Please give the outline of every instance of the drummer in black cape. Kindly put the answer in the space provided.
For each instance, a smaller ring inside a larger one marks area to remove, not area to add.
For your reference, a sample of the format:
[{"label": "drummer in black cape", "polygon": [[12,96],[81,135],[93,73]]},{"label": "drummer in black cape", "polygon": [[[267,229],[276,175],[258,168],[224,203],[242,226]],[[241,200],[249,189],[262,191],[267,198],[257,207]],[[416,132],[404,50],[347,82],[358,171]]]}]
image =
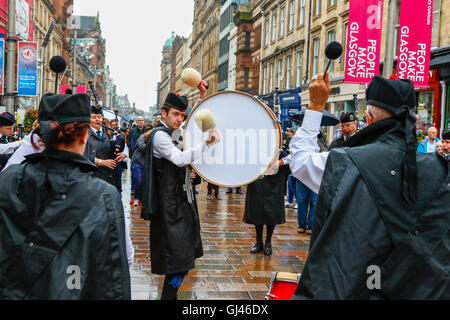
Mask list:
[{"label": "drummer in black cape", "polygon": [[[272,255],[272,250],[271,239],[276,225],[284,224],[286,222],[285,215],[284,197],[287,190],[287,181],[290,173],[289,162],[290,157],[287,150],[283,150],[280,155],[274,166],[269,169],[263,178],[255,181],[247,186],[245,210],[243,222],[250,224],[255,225],[256,237],[256,243],[249,253],[254,254],[262,252],[266,255]],[[263,245],[263,228],[266,224],[266,240]]]},{"label": "drummer in black cape", "polygon": [[[162,106],[161,119],[158,125],[154,128],[147,141],[143,186],[142,208],[141,217],[146,220],[151,220],[150,227],[150,237],[151,269],[153,274],[166,275],[162,291],[161,300],[176,300],[178,290],[188,272],[195,267],[195,259],[201,257],[203,253],[200,231],[200,224],[195,196],[192,185],[190,164],[220,140],[218,130],[212,130],[206,140],[190,149],[182,151],[177,148],[172,136],[173,132],[180,128],[184,120],[188,103],[188,98],[170,92]],[[204,99],[207,95],[206,82],[201,81],[197,88],[200,90],[200,99]]]}]

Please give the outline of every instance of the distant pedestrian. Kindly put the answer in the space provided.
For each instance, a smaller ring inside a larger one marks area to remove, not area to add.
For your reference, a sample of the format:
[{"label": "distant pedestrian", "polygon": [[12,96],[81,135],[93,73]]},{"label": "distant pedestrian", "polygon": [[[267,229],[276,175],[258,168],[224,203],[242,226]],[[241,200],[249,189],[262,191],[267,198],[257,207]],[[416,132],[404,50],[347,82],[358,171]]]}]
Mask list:
[{"label": "distant pedestrian", "polygon": [[425,139],[420,143],[418,147],[417,152],[424,154],[431,153],[436,153],[437,151],[437,145],[436,147],[437,142],[441,141],[437,136],[437,129],[434,127],[430,127],[428,130],[427,134],[427,138]]},{"label": "distant pedestrian", "polygon": [[213,199],[213,195],[212,194],[214,190],[214,195],[215,199],[219,200],[221,199],[219,195],[219,186],[208,182],[207,189],[207,200],[211,200]]}]

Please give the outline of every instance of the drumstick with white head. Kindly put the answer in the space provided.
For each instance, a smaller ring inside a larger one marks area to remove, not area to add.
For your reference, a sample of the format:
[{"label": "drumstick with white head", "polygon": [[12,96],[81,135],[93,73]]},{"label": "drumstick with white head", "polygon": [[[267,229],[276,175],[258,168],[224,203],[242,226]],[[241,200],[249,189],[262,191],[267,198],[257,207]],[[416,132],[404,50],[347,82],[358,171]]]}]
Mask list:
[{"label": "drumstick with white head", "polygon": [[203,109],[196,112],[194,119],[197,125],[202,132],[209,132],[209,135],[207,140],[206,141],[208,145],[212,145],[218,143],[220,140],[220,136],[218,131],[216,128],[216,121],[214,116],[212,112],[208,109]]},{"label": "drumstick with white head", "polygon": [[[201,74],[196,70],[192,68],[187,68],[182,71],[181,78],[184,83],[185,83],[189,86],[196,88],[201,84],[202,78]],[[206,85],[205,88],[207,89],[210,87]]]}]

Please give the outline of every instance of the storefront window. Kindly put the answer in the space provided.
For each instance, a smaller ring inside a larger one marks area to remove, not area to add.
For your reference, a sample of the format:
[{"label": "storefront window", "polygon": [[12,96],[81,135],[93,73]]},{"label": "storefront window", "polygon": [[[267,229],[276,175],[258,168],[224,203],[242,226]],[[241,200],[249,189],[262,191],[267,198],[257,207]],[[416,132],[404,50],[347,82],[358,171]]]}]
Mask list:
[{"label": "storefront window", "polygon": [[418,109],[417,113],[420,119],[416,127],[417,129],[417,138],[419,142],[425,138],[427,134],[427,129],[433,125],[434,99],[434,90],[430,90],[426,91],[415,92],[418,99]]}]

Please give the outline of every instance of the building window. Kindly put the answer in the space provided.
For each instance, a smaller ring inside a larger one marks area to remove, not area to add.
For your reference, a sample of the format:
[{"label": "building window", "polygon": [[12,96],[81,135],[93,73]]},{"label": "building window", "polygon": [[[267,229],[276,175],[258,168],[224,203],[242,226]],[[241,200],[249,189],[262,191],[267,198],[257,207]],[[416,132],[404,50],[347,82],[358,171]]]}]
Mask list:
[{"label": "building window", "polygon": [[272,92],[273,90],[273,79],[274,65],[272,62],[270,65],[270,69],[269,86],[269,92]]},{"label": "building window", "polygon": [[[329,31],[328,32],[328,43],[335,41],[335,30],[333,29]],[[334,69],[334,60],[331,60],[330,68],[329,69],[330,73],[333,73]],[[328,63],[328,61],[325,62]]]},{"label": "building window", "polygon": [[290,81],[291,77],[291,56],[288,56],[286,62],[287,66],[286,64],[286,89],[290,89],[291,87]]},{"label": "building window", "polygon": [[299,25],[303,25],[305,22],[305,4],[306,0],[299,0],[300,2],[299,20]]},{"label": "building window", "polygon": [[265,24],[264,29],[265,27],[264,34],[264,46],[267,46],[269,42],[269,20],[267,20],[269,19],[265,20]]},{"label": "building window", "polygon": [[344,30],[342,39],[343,51],[342,57],[344,57],[345,58],[341,59],[341,70],[344,70],[345,68],[346,55],[347,43],[348,24],[348,22],[347,20],[344,24]]},{"label": "building window", "polygon": [[315,0],[314,3],[314,16],[316,16],[320,14],[321,10],[321,0]]},{"label": "building window", "polygon": [[393,56],[396,57],[398,53],[399,32],[400,8],[400,3],[398,3],[397,8],[397,12],[398,14],[395,19],[395,39],[393,51]]},{"label": "building window", "polygon": [[334,0],[328,0],[328,7],[331,7],[337,4],[335,3],[338,1]]},{"label": "building window", "polygon": [[284,33],[285,21],[285,8],[283,7],[280,12],[280,23],[279,34],[279,38],[283,37]]},{"label": "building window", "polygon": [[272,16],[272,30],[271,41],[275,41],[276,39],[276,30],[277,16],[278,15],[274,14]]},{"label": "building window", "polygon": [[245,68],[244,71],[244,91],[247,92],[248,92],[249,84],[249,72],[250,72],[249,68]]},{"label": "building window", "polygon": [[312,70],[314,75],[318,74],[318,70],[319,54],[319,37],[318,37],[313,40],[313,68]]},{"label": "building window", "polygon": [[296,85],[297,87],[301,85],[302,83],[302,52],[300,51],[298,52],[297,53],[297,68]]},{"label": "building window", "polygon": [[281,86],[282,76],[282,60],[280,60],[282,59],[278,60],[277,67],[277,86],[280,90]]},{"label": "building window", "polygon": [[289,2],[289,15],[288,32],[289,32],[293,29],[294,25],[294,15],[295,1],[293,0]]},{"label": "building window", "polygon": [[264,67],[263,76],[263,92],[262,92],[263,94],[267,92],[267,66]]},{"label": "building window", "polygon": [[250,42],[251,36],[250,32],[246,32],[245,37],[245,48],[246,50],[250,50]]}]

